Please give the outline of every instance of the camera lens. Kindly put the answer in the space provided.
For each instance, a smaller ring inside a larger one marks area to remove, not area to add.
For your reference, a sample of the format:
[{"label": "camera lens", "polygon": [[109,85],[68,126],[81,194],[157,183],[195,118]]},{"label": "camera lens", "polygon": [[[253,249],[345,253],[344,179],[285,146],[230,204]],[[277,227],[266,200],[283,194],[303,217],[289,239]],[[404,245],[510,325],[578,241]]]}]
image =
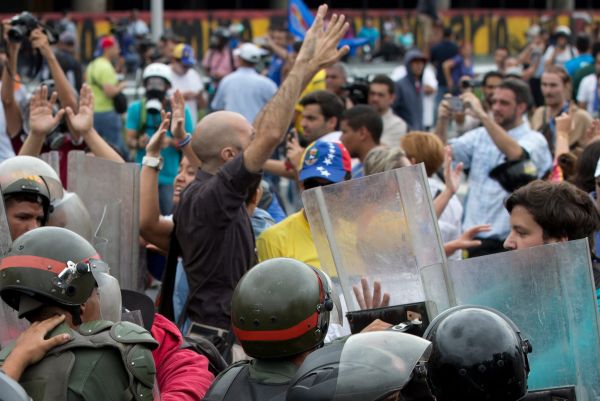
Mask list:
[{"label": "camera lens", "polygon": [[25,38],[27,33],[27,28],[24,26],[19,25],[15,25],[10,28],[8,32],[8,37],[11,42],[18,43],[22,42]]}]

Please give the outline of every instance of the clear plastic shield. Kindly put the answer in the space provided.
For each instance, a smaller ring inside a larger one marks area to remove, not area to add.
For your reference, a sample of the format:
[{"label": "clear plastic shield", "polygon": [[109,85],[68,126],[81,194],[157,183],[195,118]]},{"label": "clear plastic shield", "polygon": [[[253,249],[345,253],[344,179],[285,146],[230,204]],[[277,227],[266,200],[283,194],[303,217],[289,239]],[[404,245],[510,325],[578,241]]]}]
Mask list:
[{"label": "clear plastic shield", "polygon": [[52,212],[46,225],[50,226],[63,227],[78,234],[91,243],[94,243],[93,229],[90,215],[82,200],[76,193],[65,191],[63,198],[54,202],[54,207]]},{"label": "clear plastic shield", "polygon": [[54,169],[56,173],[60,178],[60,153],[57,151],[52,150],[54,151],[47,152],[40,155],[40,158]]},{"label": "clear plastic shield", "polygon": [[[0,299],[0,347],[4,346],[9,342],[13,340],[28,326],[26,322],[19,319],[16,312]],[[3,197],[0,195],[0,251],[3,256],[7,252],[11,245],[12,241],[4,206]]]},{"label": "clear plastic shield", "polygon": [[432,344],[428,341],[413,335],[388,331],[364,333],[350,336],[344,345],[341,356],[335,396],[334,401],[349,401],[378,400],[401,389],[409,382],[418,363],[426,361],[430,356]]},{"label": "clear plastic shield", "polygon": [[554,244],[449,263],[450,279],[459,305],[470,304],[492,307],[507,315],[521,329],[523,336],[531,342],[534,351],[529,356],[531,370],[528,382],[529,388],[533,390],[551,387],[576,385],[577,400],[590,401],[600,401],[600,325],[587,240],[580,240],[566,243]]},{"label": "clear plastic shield", "polygon": [[[451,297],[446,291],[445,268],[445,254],[434,211],[426,175],[423,166],[416,165],[341,183],[308,190],[303,193],[303,203],[323,269],[340,283],[349,312],[361,309],[351,287],[360,286],[361,277],[382,281],[382,291],[390,293],[391,297],[390,305],[401,305],[430,301],[435,309],[444,309],[449,306]],[[424,286],[421,277],[421,271],[426,271],[433,281]]]},{"label": "clear plastic shield", "polygon": [[95,237],[93,243],[104,261],[110,265],[112,275],[118,279],[122,288],[133,289],[140,289],[140,275],[138,263],[139,251],[138,239],[139,233],[139,166],[131,163],[119,163],[87,155],[78,151],[71,151],[68,156],[68,190],[75,193],[80,197],[90,214],[92,225],[95,229]]}]

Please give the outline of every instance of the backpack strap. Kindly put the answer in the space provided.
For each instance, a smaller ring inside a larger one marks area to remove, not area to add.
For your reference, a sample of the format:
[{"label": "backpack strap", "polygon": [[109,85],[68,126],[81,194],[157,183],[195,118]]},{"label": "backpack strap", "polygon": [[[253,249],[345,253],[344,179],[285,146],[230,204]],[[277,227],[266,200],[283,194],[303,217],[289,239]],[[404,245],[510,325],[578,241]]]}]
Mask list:
[{"label": "backpack strap", "polygon": [[249,361],[245,360],[244,361],[240,361],[233,364],[219,375],[215,380],[205,396],[204,401],[221,401],[226,399],[229,391],[239,375],[242,380],[244,376],[249,377]]}]

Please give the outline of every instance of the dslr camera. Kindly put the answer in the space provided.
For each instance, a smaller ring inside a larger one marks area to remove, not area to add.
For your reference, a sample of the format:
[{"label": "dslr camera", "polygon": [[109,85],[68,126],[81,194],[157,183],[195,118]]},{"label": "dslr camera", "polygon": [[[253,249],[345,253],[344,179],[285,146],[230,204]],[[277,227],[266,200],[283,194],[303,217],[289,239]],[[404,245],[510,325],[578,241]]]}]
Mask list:
[{"label": "dslr camera", "polygon": [[32,31],[36,28],[40,26],[39,21],[30,13],[25,11],[11,18],[10,23],[11,27],[8,31],[8,37],[11,42],[16,43],[20,43],[26,41],[29,37]]}]

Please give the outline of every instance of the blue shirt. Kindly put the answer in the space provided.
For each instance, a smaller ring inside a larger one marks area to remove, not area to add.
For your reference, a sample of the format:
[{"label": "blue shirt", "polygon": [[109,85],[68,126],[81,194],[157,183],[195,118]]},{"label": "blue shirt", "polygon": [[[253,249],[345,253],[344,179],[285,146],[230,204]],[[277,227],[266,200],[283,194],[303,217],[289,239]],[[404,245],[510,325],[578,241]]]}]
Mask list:
[{"label": "blue shirt", "polygon": [[[492,169],[506,161],[505,155],[498,149],[484,127],[479,127],[449,141],[452,147],[454,162],[463,162],[465,169],[470,169],[468,184],[469,190],[465,203],[465,211],[463,223],[463,231],[476,225],[483,224],[491,224],[492,231],[479,233],[479,237],[504,240],[510,232],[509,215],[504,206],[504,201],[508,194],[497,181],[488,176]],[[508,131],[509,135],[518,142],[520,146],[528,152],[532,162],[537,166],[539,178],[552,167],[552,157],[545,138],[542,134],[531,130],[528,123],[524,123]]]},{"label": "blue shirt", "polygon": [[[163,167],[159,174],[159,185],[172,185],[178,172],[180,160],[180,152],[170,145],[169,147],[162,149],[160,153],[163,159]],[[126,129],[131,130],[139,131],[142,117],[141,108],[142,101],[137,101],[130,104],[127,111],[126,125]],[[150,137],[155,133],[159,126],[161,121],[160,114],[146,113],[145,134]],[[186,132],[192,132],[194,127],[189,109],[186,105],[185,112],[185,128]],[[146,153],[145,149],[138,149],[136,153],[136,163],[141,164],[142,159]],[[170,129],[166,134],[169,137],[173,137]]]},{"label": "blue shirt", "polygon": [[259,112],[273,96],[277,90],[277,86],[272,80],[257,73],[253,68],[245,67],[240,67],[234,72],[224,77],[219,84],[217,91],[211,104],[212,110],[224,110],[241,113],[251,124]]},{"label": "blue shirt", "polygon": [[594,63],[595,62],[593,56],[590,54],[583,54],[574,58],[573,58],[565,63],[564,66],[570,76],[572,76],[581,68]]}]

